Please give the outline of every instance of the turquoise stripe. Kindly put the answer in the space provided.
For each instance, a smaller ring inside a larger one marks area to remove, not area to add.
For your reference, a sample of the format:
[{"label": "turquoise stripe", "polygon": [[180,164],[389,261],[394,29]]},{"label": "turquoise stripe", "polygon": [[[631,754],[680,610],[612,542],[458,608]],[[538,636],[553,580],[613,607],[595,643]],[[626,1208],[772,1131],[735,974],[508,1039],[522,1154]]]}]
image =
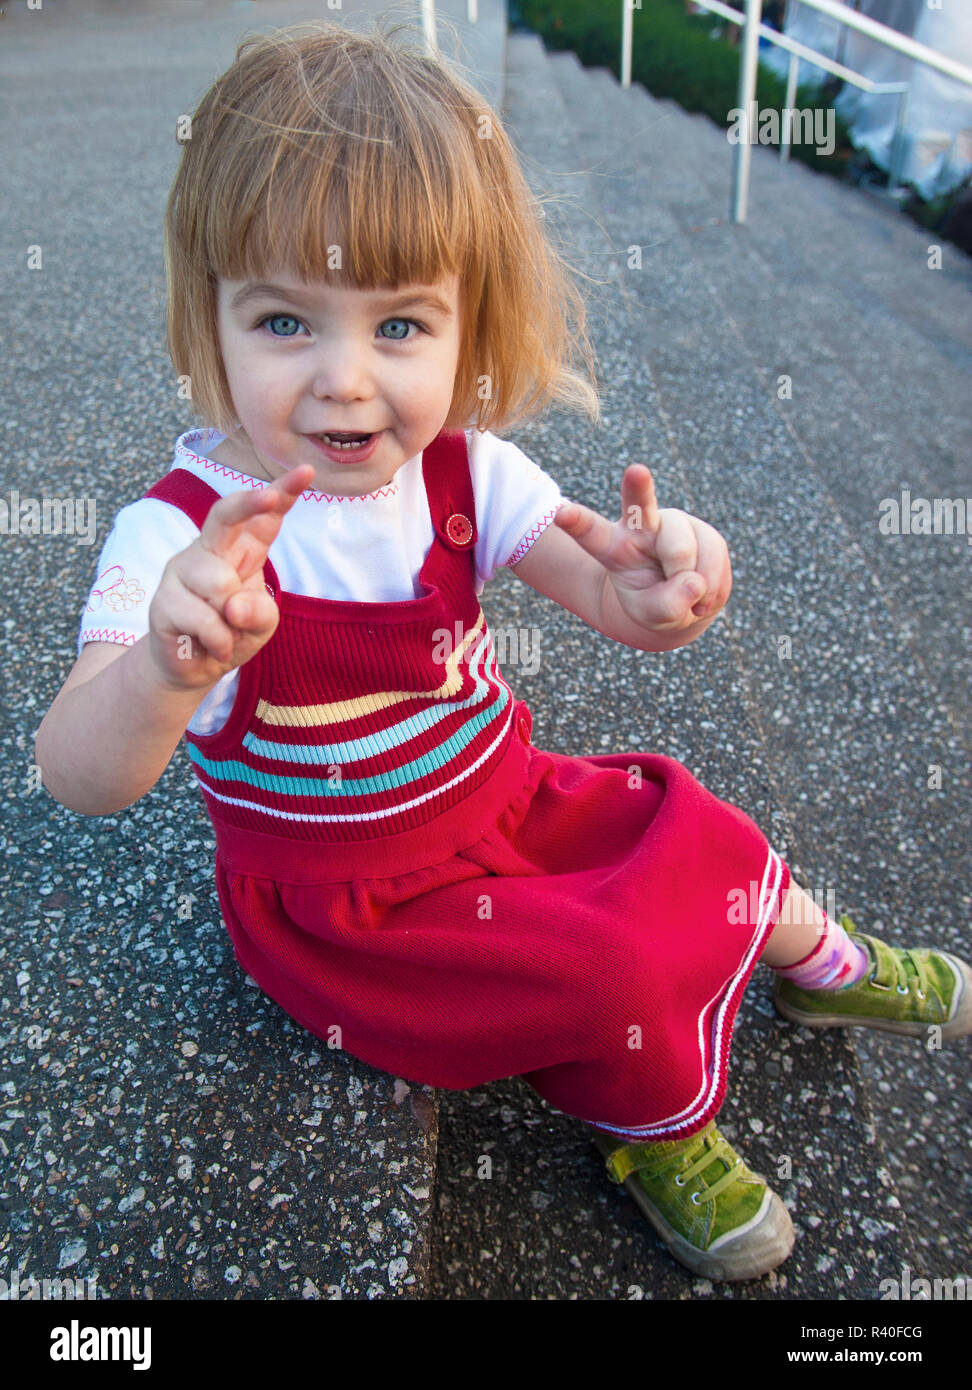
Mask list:
[{"label": "turquoise stripe", "polygon": [[189,755],[199,768],[216,781],[236,781],[283,796],[320,797],[350,797],[399,788],[428,775],[460,755],[482,729],[495,720],[507,706],[512,696],[508,688],[503,685],[498,692],[498,698],[486,709],[466,722],[454,736],[428,753],[396,769],[366,778],[343,779],[333,784],[328,778],[284,776],[262,772],[236,760],[212,760],[205,757],[195,745],[188,743]]},{"label": "turquoise stripe", "polygon": [[463,701],[439,701],[420,710],[381,731],[341,742],[305,745],[275,742],[250,732],[243,738],[243,746],[251,753],[277,761],[329,766],[361,761],[381,756],[412,741],[418,734],[425,734],[456,711],[470,708],[491,696],[494,688],[479,672],[480,663],[485,662],[487,643],[479,643],[467,668],[476,685],[474,692]]}]

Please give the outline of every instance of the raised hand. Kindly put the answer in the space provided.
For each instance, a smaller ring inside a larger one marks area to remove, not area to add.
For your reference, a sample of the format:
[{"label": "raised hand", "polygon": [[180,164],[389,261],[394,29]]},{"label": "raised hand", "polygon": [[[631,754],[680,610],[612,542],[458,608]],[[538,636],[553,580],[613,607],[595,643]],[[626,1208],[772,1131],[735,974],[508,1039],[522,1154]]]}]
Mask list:
[{"label": "raised hand", "polygon": [[179,690],[213,686],[224,674],[248,661],[272,637],[279,621],[279,609],[264,585],[263,564],[284,517],[300,493],[313,483],[314,467],[306,463],[282,475],[268,488],[237,491],[219,500],[210,509],[198,538],[168,562],[149,611],[151,656],[163,682]]},{"label": "raised hand", "polygon": [[631,620],[651,631],[680,631],[714,617],[727,602],[732,582],[730,559],[725,539],[710,525],[678,509],[658,509],[653,477],[646,465],[630,465],[622,478],[622,518],[613,524],[593,510],[574,502],[559,507],[554,521],[603,566],[623,610]]}]

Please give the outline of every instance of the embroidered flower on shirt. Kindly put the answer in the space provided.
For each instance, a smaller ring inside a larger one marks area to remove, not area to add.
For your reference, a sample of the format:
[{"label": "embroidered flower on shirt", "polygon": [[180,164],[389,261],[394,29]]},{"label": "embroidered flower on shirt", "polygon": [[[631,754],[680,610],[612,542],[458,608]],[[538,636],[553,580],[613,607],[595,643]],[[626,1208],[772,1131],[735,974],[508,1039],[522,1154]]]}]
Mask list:
[{"label": "embroidered flower on shirt", "polygon": [[141,582],[134,578],[127,577],[122,566],[116,564],[105,570],[97,579],[85,611],[97,613],[104,605],[115,612],[128,611],[138,606],[144,601],[146,594]]}]

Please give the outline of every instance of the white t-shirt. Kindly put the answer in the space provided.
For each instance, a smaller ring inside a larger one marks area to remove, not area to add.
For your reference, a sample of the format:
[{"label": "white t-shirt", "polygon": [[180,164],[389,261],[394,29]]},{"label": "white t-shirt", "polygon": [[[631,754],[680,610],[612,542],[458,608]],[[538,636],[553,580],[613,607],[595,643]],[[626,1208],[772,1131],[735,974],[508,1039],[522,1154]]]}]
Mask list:
[{"label": "white t-shirt", "polygon": [[[418,576],[434,538],[420,454],[405,463],[386,487],[366,496],[337,496],[308,489],[293,504],[268,552],[283,590],[339,601],[390,602],[419,598]],[[200,532],[190,518],[168,502],[144,497],[121,509],[100,553],[97,571],[80,624],[78,655],[86,642],[98,641],[132,645],[149,631],[149,607],[170,558],[191,544]],[[565,500],[556,482],[516,447],[488,432],[465,430],[474,494],[478,536],[475,551],[476,591],[478,595],[500,566],[516,563],[532,547]],[[245,487],[264,488],[270,484],[234,471],[208,457],[226,437],[215,431],[196,428],[177,439],[172,467],[189,469],[223,496]],[[239,676],[238,667],[221,679],[198,708],[187,727],[202,736],[221,729],[233,707]]]}]

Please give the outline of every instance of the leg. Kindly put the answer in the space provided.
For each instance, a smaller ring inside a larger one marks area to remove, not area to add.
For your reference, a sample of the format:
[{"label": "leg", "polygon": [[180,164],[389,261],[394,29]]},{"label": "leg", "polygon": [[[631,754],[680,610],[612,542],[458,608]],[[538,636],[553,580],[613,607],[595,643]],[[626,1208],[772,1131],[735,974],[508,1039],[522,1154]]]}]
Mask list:
[{"label": "leg", "polygon": [[778,920],[759,958],[770,967],[785,967],[803,959],[816,947],[826,927],[826,916],[807,894],[791,880]]},{"label": "leg", "polygon": [[804,990],[829,991],[844,989],[856,984],[866,973],[871,961],[862,942],[855,942],[840,923],[830,918],[801,890],[790,883],[782,906],[780,918],[770,936],[761,958],[777,972],[778,980],[782,978]]}]

